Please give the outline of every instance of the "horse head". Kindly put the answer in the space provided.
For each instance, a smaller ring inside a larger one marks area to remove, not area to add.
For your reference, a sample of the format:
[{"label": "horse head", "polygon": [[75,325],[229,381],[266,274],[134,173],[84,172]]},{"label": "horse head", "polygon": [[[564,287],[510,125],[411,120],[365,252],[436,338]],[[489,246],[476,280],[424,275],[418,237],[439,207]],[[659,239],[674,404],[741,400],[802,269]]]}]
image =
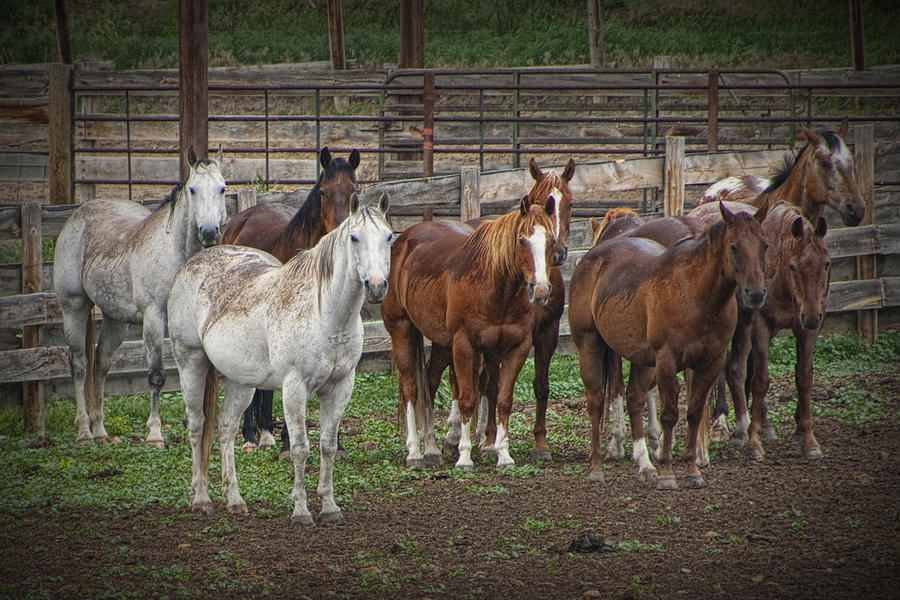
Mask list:
[{"label": "horse head", "polygon": [[556,205],[552,211],[553,219],[555,242],[553,249],[552,264],[557,267],[563,264],[567,256],[567,240],[570,230],[572,207],[574,200],[568,184],[574,176],[575,168],[575,161],[570,158],[562,174],[554,172],[543,172],[536,163],[535,159],[531,158],[529,165],[530,172],[535,182],[527,197],[530,204],[538,204],[546,206],[552,203]]},{"label": "horse head", "polygon": [[517,271],[524,279],[527,288],[529,301],[541,305],[548,303],[551,294],[550,269],[555,239],[554,230],[556,221],[553,217],[555,210],[555,202],[550,202],[545,205],[530,204],[526,196],[521,200],[516,231],[517,237],[514,260]]},{"label": "horse head", "polygon": [[393,237],[393,231],[387,219],[387,214],[389,207],[389,197],[387,193],[383,193],[375,206],[361,206],[358,194],[354,192],[350,197],[349,206],[350,214],[347,223],[354,261],[359,279],[365,287],[366,300],[370,303],[379,303],[383,301],[387,292],[390,263],[390,250]]},{"label": "horse head", "polygon": [[184,186],[184,192],[187,197],[190,223],[196,229],[199,242],[205,247],[216,245],[221,241],[221,229],[226,219],[225,190],[226,186],[222,171],[223,157],[221,146],[215,159],[199,158],[192,145],[188,152],[188,160],[190,167],[190,172]]},{"label": "horse head", "polygon": [[725,225],[724,245],[726,273],[735,279],[740,299],[745,308],[755,310],[761,308],[766,298],[767,293],[765,279],[765,256],[768,245],[763,236],[761,225],[767,213],[767,207],[759,208],[753,216],[742,212],[734,214],[723,203],[719,201],[719,210]]},{"label": "horse head", "polygon": [[844,142],[844,138],[849,128],[848,120],[844,118],[838,132],[824,132],[820,134],[801,125],[802,131],[809,141],[811,152],[805,182],[807,192],[813,201],[820,204],[825,204],[839,212],[845,225],[850,226],[858,225],[865,215],[865,204],[861,197],[855,176],[853,156]]},{"label": "horse head", "polygon": [[831,270],[831,262],[824,239],[827,229],[825,219],[820,217],[814,229],[801,215],[792,220],[790,227],[792,240],[787,246],[784,258],[788,261],[789,285],[796,312],[795,318],[806,329],[814,330],[821,326],[824,317],[825,305]]},{"label": "horse head", "polygon": [[320,217],[326,233],[335,229],[351,214],[351,197],[358,189],[355,171],[360,163],[360,152],[356,149],[352,150],[348,160],[338,157],[333,158],[331,153],[327,147],[323,147],[320,153],[319,160],[323,170],[315,186],[319,197]]}]

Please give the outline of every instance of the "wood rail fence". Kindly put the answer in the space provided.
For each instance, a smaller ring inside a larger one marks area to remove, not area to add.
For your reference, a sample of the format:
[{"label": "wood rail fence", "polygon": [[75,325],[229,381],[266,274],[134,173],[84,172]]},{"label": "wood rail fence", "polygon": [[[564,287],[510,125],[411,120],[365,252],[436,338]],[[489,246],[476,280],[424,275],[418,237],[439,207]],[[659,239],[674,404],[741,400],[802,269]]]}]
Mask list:
[{"label": "wood rail fence", "polygon": [[[26,424],[39,422],[44,400],[73,397],[67,349],[60,336],[61,313],[52,290],[52,264],[41,262],[41,238],[56,236],[75,206],[51,206],[34,203],[0,207],[0,240],[22,239],[24,249],[22,265],[0,265],[0,334],[0,383],[7,391],[23,389]],[[705,186],[729,175],[741,173],[767,175],[784,160],[785,151],[754,151],[684,155],[684,138],[669,137],[665,157],[579,164],[571,184],[579,213],[600,216],[611,207],[627,205],[640,210],[639,190],[662,188],[665,214],[679,214],[685,210],[688,186]],[[466,220],[482,214],[503,213],[533,184],[527,169],[482,173],[475,167],[463,167],[457,175],[371,184],[362,189],[364,198],[374,198],[383,191],[390,193],[393,228],[399,232],[429,213]],[[832,279],[827,307],[829,313],[859,312],[863,334],[872,341],[877,331],[877,311],[900,306],[900,277],[874,277],[874,268],[867,269],[866,261],[900,253],[900,222],[890,222],[830,230],[826,239],[833,260],[852,259],[850,271]],[[133,340],[124,342],[114,357],[106,389],[109,395],[147,392],[146,361],[138,327]],[[383,370],[391,368],[390,340],[380,320],[365,323],[364,351],[358,370]],[[859,182],[871,216],[873,209],[872,126],[862,126],[857,133],[855,149]],[[253,190],[243,190],[229,197],[229,216],[257,202],[280,200],[297,206],[306,195],[303,190],[287,194],[268,193],[257,196]],[[568,245],[573,249],[562,271],[567,282],[575,263],[590,244],[590,228],[587,219],[574,219]],[[166,390],[178,390],[177,370],[170,349],[166,343],[163,360],[167,373]],[[563,316],[558,354],[570,354],[576,351],[569,339],[568,320]],[[632,199],[622,199],[621,193],[632,192]]]}]

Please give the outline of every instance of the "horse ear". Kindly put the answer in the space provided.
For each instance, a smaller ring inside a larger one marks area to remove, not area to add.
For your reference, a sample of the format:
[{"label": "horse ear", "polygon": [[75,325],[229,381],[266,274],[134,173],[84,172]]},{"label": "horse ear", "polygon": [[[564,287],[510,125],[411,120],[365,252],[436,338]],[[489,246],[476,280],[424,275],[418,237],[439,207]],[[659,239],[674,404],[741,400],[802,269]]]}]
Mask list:
[{"label": "horse ear", "polygon": [[770,201],[766,201],[757,210],[754,217],[760,224],[765,220],[770,208]]},{"label": "horse ear", "polygon": [[188,150],[188,162],[191,168],[195,168],[198,161],[198,157],[195,149],[193,145],[191,145]]},{"label": "horse ear", "polygon": [[848,117],[845,116],[840,125],[837,135],[843,139],[849,131],[849,122]]},{"label": "horse ear", "polygon": [[350,210],[351,214],[356,213],[359,208],[360,203],[359,198],[357,192],[353,192],[351,195],[349,202],[350,202]]},{"label": "horse ear", "polygon": [[734,214],[726,207],[722,201],[719,201],[719,207],[720,213],[723,219],[727,224],[731,224],[734,220]]},{"label": "horse ear", "polygon": [[823,140],[822,136],[816,132],[811,129],[801,125],[800,127],[802,132],[803,132],[809,142],[817,146],[821,144]]},{"label": "horse ear", "polygon": [[824,217],[820,216],[815,229],[815,235],[824,238],[827,232],[827,223]]},{"label": "horse ear", "polygon": [[562,175],[562,178],[567,182],[571,181],[574,175],[575,169],[575,162],[573,158],[570,158]]},{"label": "horse ear", "polygon": [[331,163],[332,159],[330,151],[327,146],[326,146],[321,149],[320,154],[320,163],[323,169],[327,169]]},{"label": "horse ear", "polygon": [[358,149],[352,149],[349,159],[349,163],[352,169],[356,170],[360,163],[360,154]]},{"label": "horse ear", "polygon": [[791,232],[794,237],[798,239],[802,237],[803,229],[803,217],[797,217],[792,223],[791,228]]},{"label": "horse ear", "polygon": [[527,215],[530,204],[528,200],[528,195],[522,197],[520,201],[520,207],[519,207],[521,215],[523,216]]},{"label": "horse ear", "polygon": [[389,208],[390,202],[389,195],[385,190],[382,194],[378,202],[378,207],[382,215],[386,216]]},{"label": "horse ear", "polygon": [[529,167],[530,173],[532,177],[535,181],[540,181],[543,179],[544,175],[542,171],[537,164],[533,156],[529,162]]}]

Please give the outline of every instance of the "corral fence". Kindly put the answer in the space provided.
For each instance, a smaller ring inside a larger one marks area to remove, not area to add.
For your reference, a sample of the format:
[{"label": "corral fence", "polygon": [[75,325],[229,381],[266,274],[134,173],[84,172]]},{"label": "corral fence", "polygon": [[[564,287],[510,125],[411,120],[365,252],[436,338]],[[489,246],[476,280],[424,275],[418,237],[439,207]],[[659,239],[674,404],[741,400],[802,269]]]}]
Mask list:
[{"label": "corral fence", "polygon": [[[55,236],[75,207],[31,204],[0,207],[0,239],[22,238],[26,253],[22,265],[3,265],[0,271],[0,329],[3,336],[0,348],[0,382],[11,395],[24,385],[26,420],[40,411],[44,399],[72,397],[68,352],[61,334],[61,315],[54,295],[50,290],[52,264],[40,263],[41,239]],[[765,174],[784,160],[785,150],[768,150],[686,154],[684,138],[669,137],[662,157],[579,163],[571,185],[579,208],[599,216],[620,201],[604,199],[604,195],[646,189],[661,189],[667,214],[676,214],[692,206],[685,193],[687,186],[707,185],[732,173]],[[527,168],[485,173],[471,165],[452,175],[375,183],[363,186],[364,199],[372,198],[387,190],[391,197],[394,229],[400,231],[420,218],[428,210],[467,220],[479,214],[503,212],[532,185]],[[887,260],[900,251],[900,218],[889,222],[842,229],[833,226],[826,239],[835,264],[828,303],[829,319],[850,319],[855,328],[858,314],[866,314],[900,305],[900,276],[857,277],[858,259]],[[139,328],[134,327],[132,341],[125,342],[115,356],[106,388],[109,394],[146,393],[146,364]],[[379,320],[366,322],[364,351],[359,370],[381,370],[390,368],[390,339]],[[871,210],[874,191],[873,178],[872,127],[862,126],[855,147],[860,184]],[[252,188],[229,195],[229,215],[257,202],[284,201],[297,206],[305,194],[256,193]],[[570,248],[587,248],[590,243],[590,228],[586,219],[575,219],[570,237]],[[164,353],[168,390],[178,389],[178,375],[168,343]],[[565,316],[561,324],[560,353],[574,353]],[[567,280],[581,251],[573,249],[563,270]],[[635,199],[631,205],[640,210],[641,199]]]},{"label": "corral fence", "polygon": [[[211,70],[209,79],[210,147],[223,147],[227,162],[226,175],[229,185],[264,187],[310,185],[318,174],[317,152],[324,146],[341,153],[357,147],[363,155],[362,179],[367,182],[455,173],[462,164],[477,164],[482,171],[521,167],[523,158],[573,156],[579,163],[613,157],[649,157],[662,155],[666,136],[685,137],[686,152],[781,148],[793,145],[798,124],[831,129],[848,113],[852,124],[873,123],[877,139],[888,138],[900,122],[900,69],[867,71],[683,70],[604,71],[579,66],[480,70],[349,71],[341,74],[319,71]],[[26,180],[31,172],[48,175],[51,204],[80,203],[96,196],[152,200],[178,181],[178,77],[175,71],[109,72],[52,65],[25,83],[13,84],[0,74],[0,120],[14,124],[0,139],[0,170]]]}]

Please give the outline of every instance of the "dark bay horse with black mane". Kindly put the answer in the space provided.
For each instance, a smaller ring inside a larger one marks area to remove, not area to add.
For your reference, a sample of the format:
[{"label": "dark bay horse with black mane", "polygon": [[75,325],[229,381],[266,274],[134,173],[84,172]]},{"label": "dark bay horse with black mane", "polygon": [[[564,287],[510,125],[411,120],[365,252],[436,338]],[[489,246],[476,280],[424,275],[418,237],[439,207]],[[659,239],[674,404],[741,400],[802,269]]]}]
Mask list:
[{"label": "dark bay horse with black mane", "polygon": [[[448,352],[452,358],[461,422],[457,468],[472,468],[470,421],[480,396],[480,367],[499,368],[497,402],[498,430],[494,448],[498,469],[515,465],[509,453],[509,421],[514,383],[530,351],[535,318],[532,303],[545,304],[550,296],[550,269],[556,229],[552,217],[556,204],[530,204],[523,198],[519,210],[481,224],[474,233],[468,225],[450,221],[426,221],[407,228],[392,246],[390,280],[382,311],[385,328],[391,336],[393,355],[399,374],[400,408],[406,419],[407,465],[416,468],[441,462],[434,431],[433,401],[446,361],[434,361],[426,373],[424,336],[432,341],[432,353]],[[420,449],[418,429],[424,432],[425,452]]]},{"label": "dark bay horse with black mane", "polygon": [[[358,149],[352,150],[348,160],[333,156],[327,147],[323,147],[318,155],[322,170],[316,183],[299,209],[295,211],[289,206],[281,203],[262,203],[242,211],[229,222],[221,243],[247,246],[267,251],[284,263],[300,251],[313,247],[321,238],[338,227],[350,215],[350,198],[358,189],[355,171],[361,161]],[[245,452],[274,446],[272,406],[272,390],[258,390],[244,415],[243,434]],[[289,438],[285,427],[282,436],[282,456],[287,457]],[[257,437],[257,428],[261,429],[261,436]]]},{"label": "dark bay horse with black mane", "polygon": [[696,464],[697,441],[708,391],[725,364],[727,346],[737,323],[736,291],[743,297],[746,306],[761,306],[766,297],[763,270],[766,245],[760,226],[765,210],[760,210],[756,217],[732,213],[721,204],[722,221],[706,229],[697,239],[687,239],[668,249],[647,238],[619,237],[597,244],[583,256],[574,270],[569,289],[569,318],[571,333],[578,350],[581,375],[585,386],[591,425],[590,479],[603,481],[601,439],[605,425],[605,404],[612,388],[617,356],[630,360],[631,366],[626,395],[632,430],[633,454],[643,480],[657,480],[657,471],[648,458],[642,420],[646,395],[655,384],[659,386],[663,435],[657,489],[675,489],[677,485],[672,467],[673,430],[678,418],[678,371],[687,370],[689,397],[687,401],[688,434],[683,453],[688,487],[703,487],[705,483]]}]

